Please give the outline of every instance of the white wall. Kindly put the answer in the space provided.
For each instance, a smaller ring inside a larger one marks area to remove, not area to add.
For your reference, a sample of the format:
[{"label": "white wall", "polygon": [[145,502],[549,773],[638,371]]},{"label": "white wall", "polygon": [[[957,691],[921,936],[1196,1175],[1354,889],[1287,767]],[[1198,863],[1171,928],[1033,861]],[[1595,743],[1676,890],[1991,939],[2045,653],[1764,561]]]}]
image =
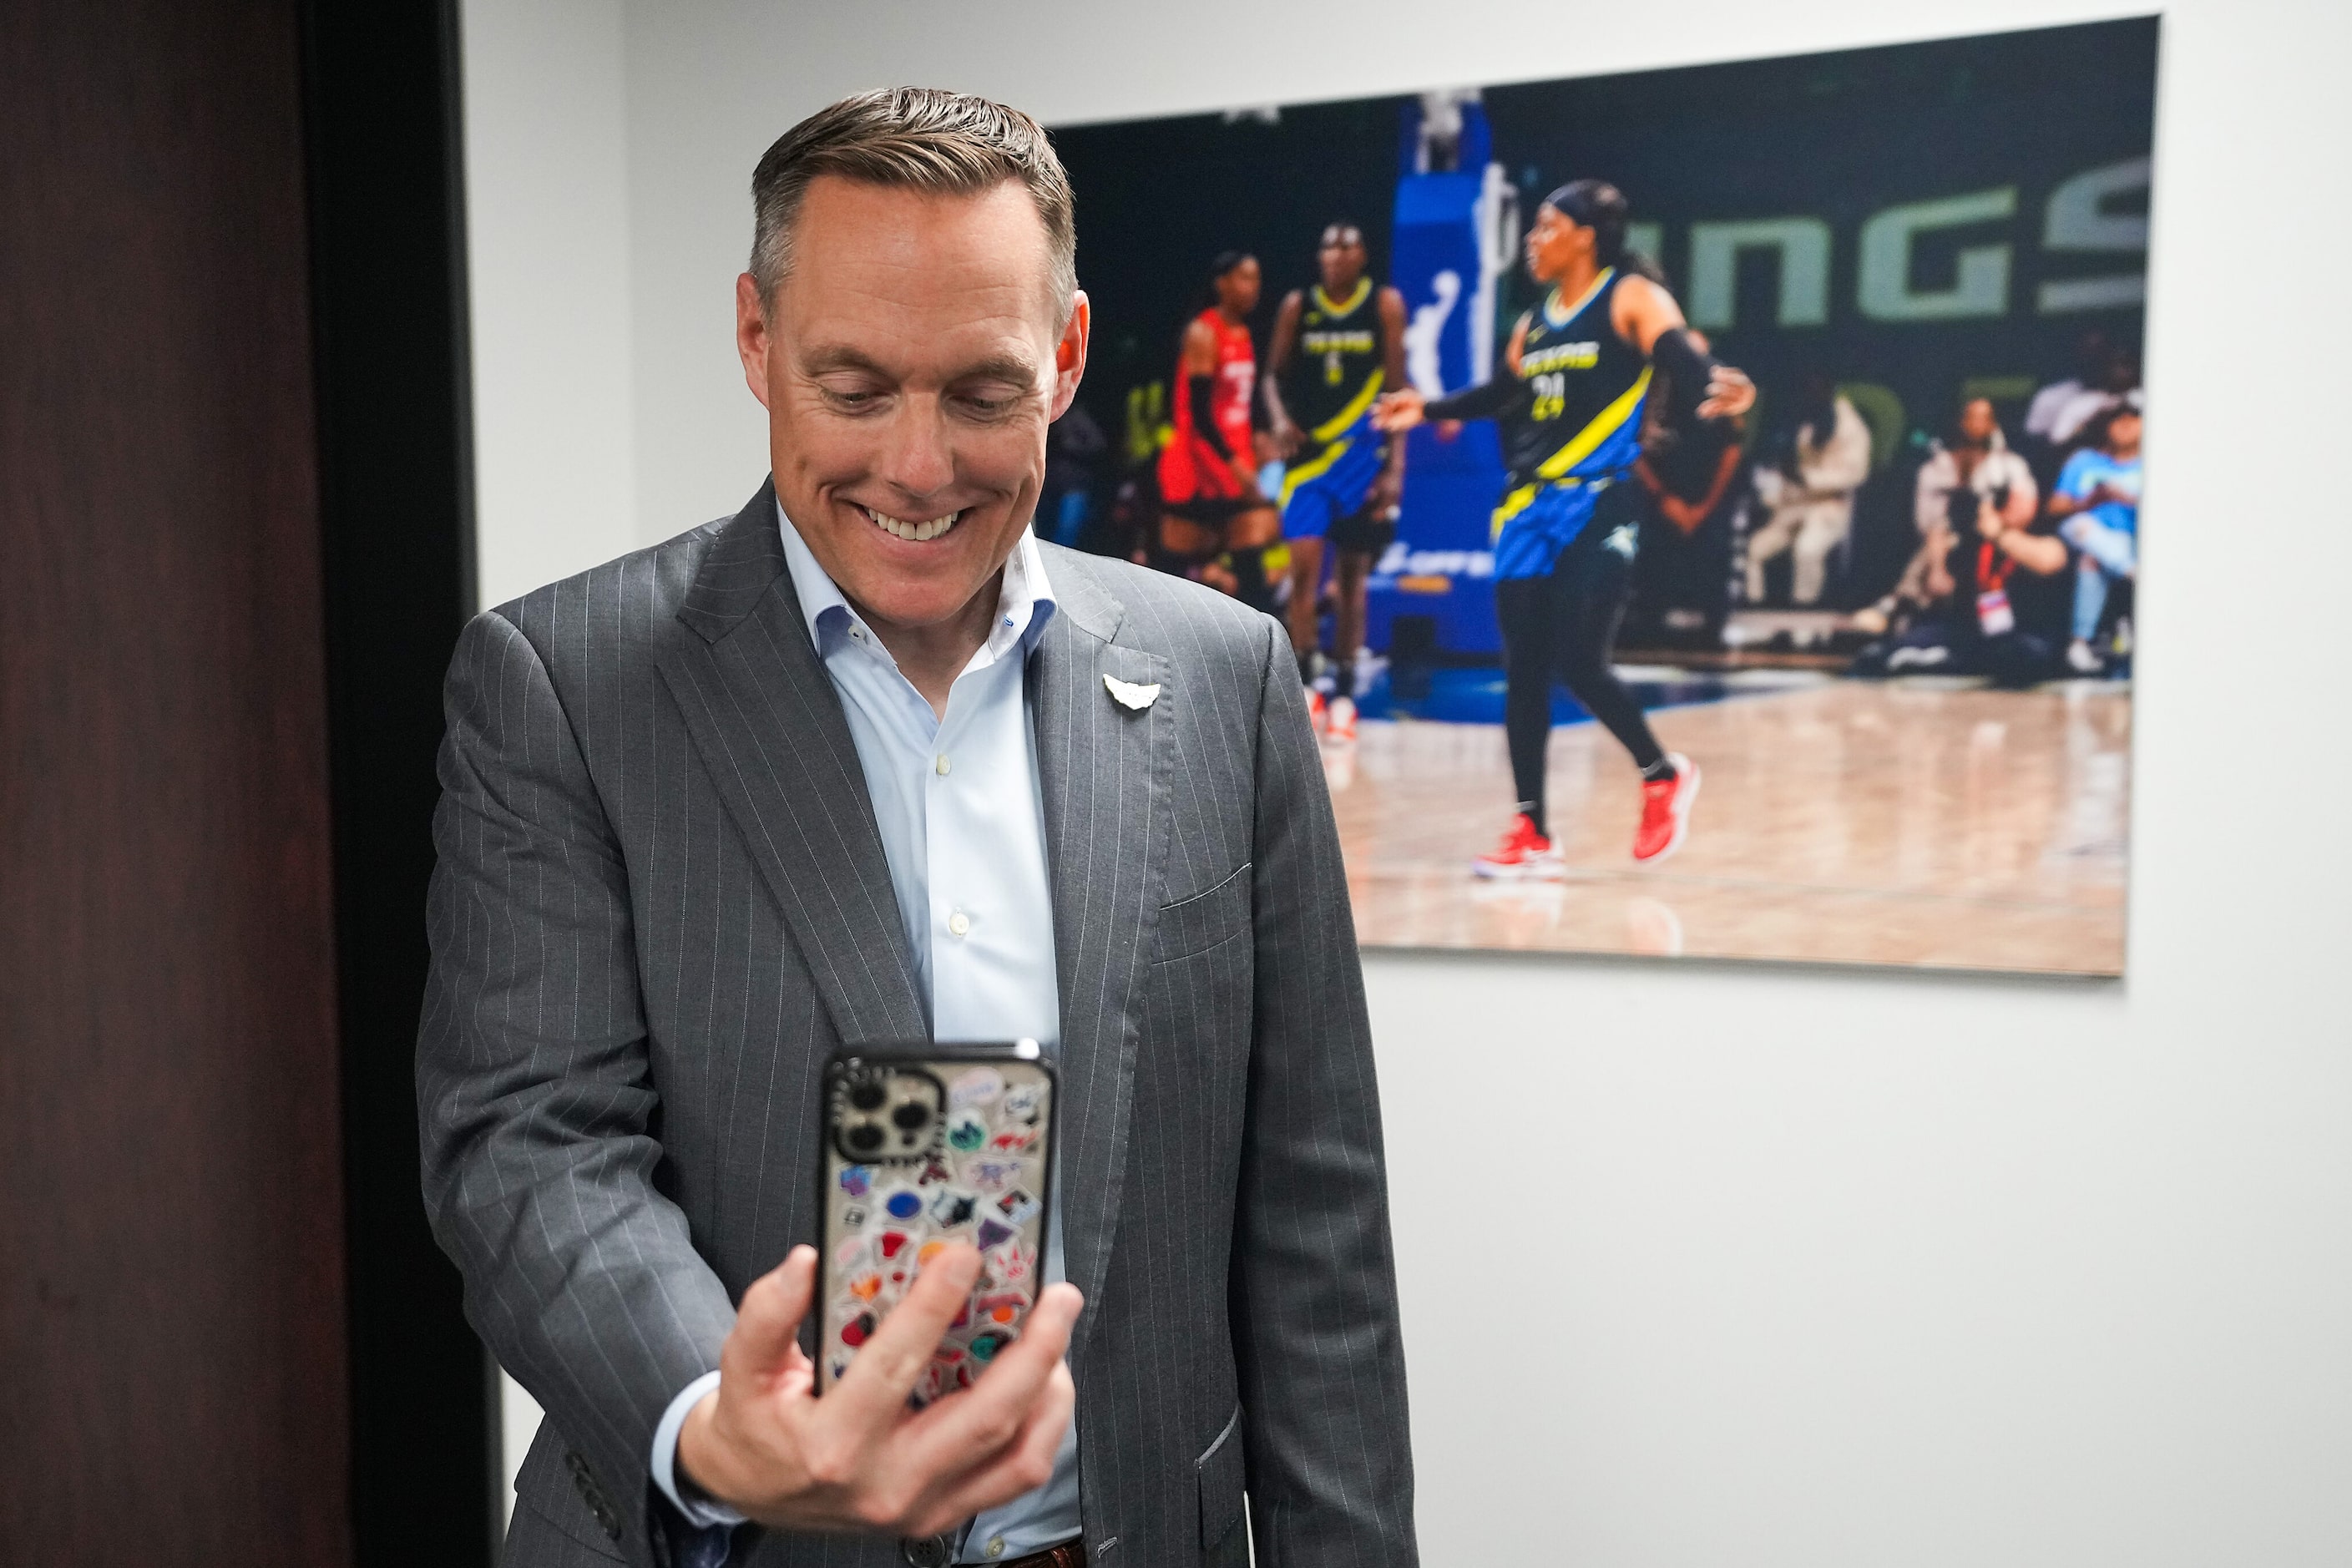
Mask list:
[{"label": "white wall", "polygon": [[[2340,153],[2352,143],[2345,10],[2324,0],[2180,0],[2165,22],[2148,363],[2156,407],[2137,725],[2130,978],[2109,985],[1742,965],[1371,954],[1367,963],[1388,1112],[1426,1558],[1434,1565],[1563,1560],[1601,1567],[2340,1564],[2352,1559],[2352,1043],[2337,1002],[2352,839],[2334,796],[2348,763],[2339,628],[2352,579],[2352,519],[2336,486],[2337,365],[2349,351]],[[968,87],[1060,121],[1743,58],[2129,14],[2135,7],[1990,0],[1968,11],[1846,0],[1561,7],[1528,0],[1302,5],[695,5],[625,3],[617,107],[611,5],[576,9],[587,43],[519,0],[467,3],[485,591],[494,595],[734,509],[763,473],[761,427],[730,346],[730,288],[748,239],[748,172],[775,133],[840,92],[903,79]],[[1504,1173],[1526,1205],[1509,1215],[1465,1202],[1447,1141],[1488,1072],[1556,1104],[1557,1150]],[[550,278],[516,263],[559,236],[572,248]],[[634,512],[611,511],[617,468],[633,469]]]},{"label": "white wall", "polygon": [[481,603],[490,605],[625,552],[639,542],[634,496],[628,183],[622,0],[470,0],[461,7],[467,230],[476,429],[477,535]]}]

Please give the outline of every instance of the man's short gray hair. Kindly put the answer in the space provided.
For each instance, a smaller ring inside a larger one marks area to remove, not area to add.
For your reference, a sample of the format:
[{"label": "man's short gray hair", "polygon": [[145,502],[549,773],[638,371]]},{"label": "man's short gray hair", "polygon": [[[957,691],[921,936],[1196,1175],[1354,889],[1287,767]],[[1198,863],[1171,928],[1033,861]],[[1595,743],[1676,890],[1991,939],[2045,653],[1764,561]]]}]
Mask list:
[{"label": "man's short gray hair", "polygon": [[827,174],[866,184],[945,194],[978,195],[1015,179],[1029,192],[1046,232],[1057,321],[1067,312],[1076,289],[1074,197],[1067,176],[1043,127],[1021,110],[976,96],[933,89],[902,87],[871,91],[842,100],[805,119],[777,140],[761,159],[752,179],[755,232],[750,268],[764,304],[791,269],[792,231],[809,184]]}]

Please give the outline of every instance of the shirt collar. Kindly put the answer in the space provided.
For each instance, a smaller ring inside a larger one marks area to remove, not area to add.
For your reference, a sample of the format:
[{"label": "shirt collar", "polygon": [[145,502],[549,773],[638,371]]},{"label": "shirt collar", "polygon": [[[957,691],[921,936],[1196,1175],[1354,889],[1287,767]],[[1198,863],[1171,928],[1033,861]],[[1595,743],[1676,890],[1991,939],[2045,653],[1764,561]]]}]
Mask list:
[{"label": "shirt collar", "polygon": [[[998,602],[986,642],[975,657],[975,663],[994,662],[1017,644],[1024,654],[1032,647],[1056,607],[1034,531],[1025,527],[1004,565]],[[779,501],[777,507],[779,530],[788,568],[814,647],[822,658],[862,622],[837,586],[817,561]],[[888,656],[877,640],[876,651]]]}]

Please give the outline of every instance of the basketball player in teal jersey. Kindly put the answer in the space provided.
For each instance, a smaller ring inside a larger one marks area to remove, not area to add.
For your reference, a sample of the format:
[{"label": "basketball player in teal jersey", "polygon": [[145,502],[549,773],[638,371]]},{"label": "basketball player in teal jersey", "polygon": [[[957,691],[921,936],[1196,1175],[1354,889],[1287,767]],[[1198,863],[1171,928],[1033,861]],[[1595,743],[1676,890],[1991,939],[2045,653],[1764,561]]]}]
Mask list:
[{"label": "basketball player in teal jersey", "polygon": [[1545,776],[1552,682],[1557,677],[1630,752],[1643,778],[1644,808],[1633,851],[1636,860],[1657,861],[1680,847],[1700,777],[1689,758],[1664,752],[1610,662],[1637,543],[1634,487],[1627,481],[1639,457],[1643,411],[1656,370],[1666,372],[1681,419],[1739,416],[1754,404],[1755,386],[1742,372],[1717,363],[1687,326],[1675,299],[1625,249],[1626,201],[1612,184],[1583,179],[1556,189],[1539,208],[1524,244],[1529,273],[1550,292],[1516,324],[1506,354],[1507,374],[1444,399],[1430,400],[1410,387],[1383,395],[1375,413],[1379,427],[1396,435],[1423,421],[1497,417],[1509,476],[1493,519],[1497,614],[1505,640],[1507,738],[1519,807],[1499,846],[1473,863],[1480,877],[1560,877],[1564,867],[1546,822]]},{"label": "basketball player in teal jersey", "polygon": [[[1290,553],[1288,627],[1313,715],[1330,741],[1355,740],[1354,672],[1366,619],[1366,583],[1372,563],[1394,536],[1393,512],[1402,492],[1404,438],[1384,438],[1370,423],[1373,405],[1381,390],[1404,385],[1404,302],[1398,289],[1375,286],[1367,275],[1368,251],[1359,225],[1342,221],[1326,226],[1318,247],[1319,283],[1284,299],[1275,324],[1269,366],[1260,384],[1271,435],[1287,464],[1282,491],[1282,530]],[[1326,537],[1333,546],[1335,597],[1334,694],[1327,710],[1310,666],[1318,650],[1318,602]]]}]

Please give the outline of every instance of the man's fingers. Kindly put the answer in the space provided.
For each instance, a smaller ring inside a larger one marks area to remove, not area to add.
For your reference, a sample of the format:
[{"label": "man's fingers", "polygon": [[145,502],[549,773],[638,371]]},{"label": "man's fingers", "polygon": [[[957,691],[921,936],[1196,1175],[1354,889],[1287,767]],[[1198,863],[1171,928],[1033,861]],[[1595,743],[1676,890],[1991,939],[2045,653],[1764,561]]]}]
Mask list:
[{"label": "man's fingers", "polygon": [[921,1266],[919,1277],[859,1352],[825,1405],[836,1404],[851,1419],[885,1425],[896,1419],[949,1326],[967,1305],[981,1266],[978,1252],[967,1243],[949,1245]]},{"label": "man's fingers", "polygon": [[1075,1406],[1075,1387],[1066,1365],[1057,1363],[1014,1440],[936,1489],[917,1510],[908,1523],[908,1534],[933,1534],[984,1510],[1000,1505],[1037,1488],[1048,1479]]},{"label": "man's fingers", "polygon": [[798,1331],[813,1300],[816,1258],[814,1248],[804,1246],[793,1248],[782,1264],[756,1280],[743,1294],[736,1324],[722,1348],[721,1367],[726,1376],[763,1380],[787,1369],[793,1363]]},{"label": "man's fingers", "polygon": [[1056,1284],[1042,1293],[1019,1337],[996,1355],[971,1389],[935,1405],[907,1434],[906,1461],[915,1474],[955,1473],[1001,1451],[1024,1429],[1042,1394],[1061,1366],[1083,1299],[1074,1286]]}]

